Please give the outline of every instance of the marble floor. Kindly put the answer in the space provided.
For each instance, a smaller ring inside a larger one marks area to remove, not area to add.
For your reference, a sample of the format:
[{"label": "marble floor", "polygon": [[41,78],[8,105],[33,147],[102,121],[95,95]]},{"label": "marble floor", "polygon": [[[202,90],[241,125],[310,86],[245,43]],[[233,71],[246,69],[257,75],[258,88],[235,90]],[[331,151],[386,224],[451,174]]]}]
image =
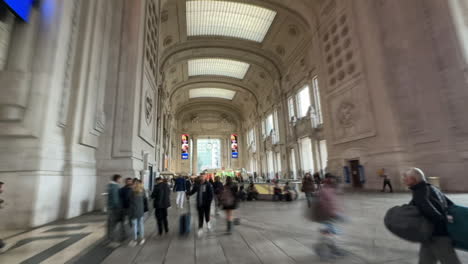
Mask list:
[{"label": "marble floor", "polygon": [[[237,264],[264,263],[383,263],[405,264],[417,263],[418,245],[403,241],[390,234],[383,225],[383,216],[389,207],[407,202],[410,198],[409,194],[353,193],[348,193],[341,197],[348,220],[341,225],[343,233],[339,238],[339,244],[346,250],[346,256],[329,262],[320,261],[313,248],[320,236],[317,231],[321,225],[308,221],[304,216],[305,200],[300,200],[289,203],[264,201],[243,203],[235,215],[241,219],[241,224],[236,226],[232,235],[225,235],[225,222],[222,214],[212,218],[214,231],[204,233],[203,237],[197,238],[195,232],[186,237],[179,237],[177,232],[178,226],[178,216],[183,210],[170,208],[170,233],[161,237],[156,234],[154,218],[149,216],[146,222],[146,244],[139,246],[131,247],[126,243],[118,247],[112,246],[103,239],[105,232],[105,214],[92,214],[65,221],[59,222],[12,236],[5,240],[9,246],[5,252],[0,255],[0,263],[81,263],[85,264],[102,263],[110,264],[137,263],[164,263],[169,264],[188,263],[233,263]],[[457,194],[449,196],[457,203],[468,206],[468,195]],[[468,263],[468,253],[458,251],[463,263]],[[192,225],[193,229],[197,223],[195,210],[193,211]]]}]

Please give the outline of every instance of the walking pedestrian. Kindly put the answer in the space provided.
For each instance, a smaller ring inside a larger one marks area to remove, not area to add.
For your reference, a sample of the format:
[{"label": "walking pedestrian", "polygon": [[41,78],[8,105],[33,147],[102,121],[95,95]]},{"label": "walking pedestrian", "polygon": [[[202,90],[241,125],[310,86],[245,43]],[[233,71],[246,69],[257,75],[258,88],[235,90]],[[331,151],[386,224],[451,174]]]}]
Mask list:
[{"label": "walking pedestrian", "polygon": [[219,215],[219,209],[221,205],[220,201],[221,197],[224,187],[219,176],[216,176],[215,179],[213,186],[215,197],[214,196],[215,202],[215,214],[218,215]]},{"label": "walking pedestrian", "polygon": [[[4,182],[0,182],[0,194],[3,193],[5,185],[5,183]],[[1,239],[0,240],[0,250],[4,248],[6,246],[5,242]],[[3,199],[0,199],[0,209],[4,208],[3,207],[4,201]]]},{"label": "walking pedestrian", "polygon": [[313,178],[317,187],[316,189],[319,190],[321,189],[321,182],[322,182],[321,178],[320,173],[316,172],[315,174],[314,172]]},{"label": "walking pedestrian", "polygon": [[203,175],[201,175],[189,194],[190,196],[196,193],[197,208],[199,221],[198,222],[199,226],[198,227],[198,235],[200,238],[203,234],[203,230],[204,220],[206,221],[208,230],[211,230],[212,228],[210,221],[210,212],[211,204],[213,199],[214,193],[212,185],[205,179]]},{"label": "walking pedestrian", "polygon": [[314,180],[311,175],[310,173],[306,173],[303,178],[301,191],[304,192],[307,200],[308,207],[311,208],[312,206],[313,201],[314,197],[314,193],[316,189],[315,187]]},{"label": "walking pedestrian", "polygon": [[386,186],[389,186],[390,191],[392,194],[393,190],[390,179],[389,180],[387,173],[386,175],[385,170],[383,167],[380,172],[379,171],[381,177],[383,178],[383,187],[381,192],[385,192],[386,188]]},{"label": "walking pedestrian", "polygon": [[132,220],[133,229],[134,233],[133,239],[130,243],[130,246],[134,246],[138,244],[138,240],[140,245],[145,243],[144,232],[144,211],[145,213],[144,207],[145,191],[143,186],[140,180],[134,178],[133,184],[132,191],[130,195],[130,216]]},{"label": "walking pedestrian", "polygon": [[126,220],[131,229],[132,227],[132,222],[130,218],[130,198],[132,190],[133,182],[132,178],[126,178],[125,181],[125,186],[120,189],[119,191],[120,199],[122,203],[122,220],[125,225]]},{"label": "walking pedestrian", "polygon": [[169,232],[167,215],[168,217],[168,208],[171,206],[170,201],[170,189],[167,183],[162,180],[159,176],[156,180],[156,184],[151,195],[152,200],[153,198],[153,203],[155,210],[155,217],[157,221],[158,233],[161,237],[164,228],[166,234]]},{"label": "walking pedestrian", "polygon": [[[107,209],[108,213],[107,230],[107,236],[109,240],[113,243],[124,240],[125,236],[125,230],[122,217],[122,205],[119,192],[120,186],[121,176],[117,174],[114,174],[111,181],[107,187],[108,196]],[[121,224],[120,231],[120,238],[118,239],[114,236],[115,230],[119,223]]]},{"label": "walking pedestrian", "polygon": [[454,204],[441,191],[427,182],[423,171],[417,168],[412,168],[404,173],[404,182],[412,192],[412,199],[409,205],[413,205],[417,207],[422,215],[434,225],[434,229],[432,237],[429,241],[421,244],[419,255],[419,264],[435,264],[439,261],[443,264],[459,264],[461,263],[454,249],[452,241],[449,236],[447,229],[448,218],[446,214],[447,208]]},{"label": "walking pedestrian", "polygon": [[318,206],[315,208],[317,217],[323,226],[320,230],[321,235],[315,249],[321,259],[326,260],[344,255],[345,253],[337,244],[337,237],[340,233],[336,223],[344,220],[342,209],[339,205],[337,194],[337,178],[331,174],[327,174],[320,192],[318,196]]},{"label": "walking pedestrian", "polygon": [[175,179],[174,190],[175,191],[177,195],[176,200],[177,208],[183,209],[184,205],[185,197],[187,191],[186,186],[186,180],[184,177],[180,176]]},{"label": "walking pedestrian", "polygon": [[238,188],[237,184],[234,183],[231,177],[226,178],[226,184],[224,185],[224,189],[222,195],[221,200],[224,211],[225,209],[226,215],[227,229],[227,233],[230,234],[232,230],[233,224],[233,210],[237,208],[238,204]]}]

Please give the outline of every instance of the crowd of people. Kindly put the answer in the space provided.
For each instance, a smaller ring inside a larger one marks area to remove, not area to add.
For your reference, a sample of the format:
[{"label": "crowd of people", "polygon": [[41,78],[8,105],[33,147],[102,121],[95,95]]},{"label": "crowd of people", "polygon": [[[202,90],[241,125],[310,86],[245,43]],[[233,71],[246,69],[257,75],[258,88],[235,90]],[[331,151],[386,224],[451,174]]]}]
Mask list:
[{"label": "crowd of people", "polygon": [[[259,193],[254,182],[250,182],[247,188],[243,188],[245,184],[234,177],[226,177],[223,184],[221,177],[207,178],[202,175],[194,179],[187,177],[178,177],[173,179],[172,190],[175,194],[176,205],[178,210],[183,210],[185,204],[192,196],[196,202],[196,208],[198,215],[198,236],[202,236],[204,232],[204,226],[210,232],[213,228],[211,217],[211,208],[214,200],[215,216],[223,209],[226,216],[226,233],[231,234],[235,223],[234,210],[238,208],[240,201],[246,201],[259,200]],[[430,221],[434,227],[429,241],[421,241],[420,258],[420,263],[460,263],[447,227],[449,217],[448,209],[453,203],[440,190],[426,182],[425,174],[419,169],[413,168],[404,173],[404,182],[412,192],[413,197],[409,205],[416,207],[424,219]],[[312,174],[306,173],[302,179],[301,191],[305,194],[307,211],[312,220],[321,224],[319,240],[315,247],[317,254],[321,257],[326,258],[343,256],[347,253],[336,243],[339,232],[339,223],[344,222],[346,218],[339,199],[338,177],[326,172],[323,179],[319,173]],[[146,192],[140,180],[127,178],[123,187],[118,186],[122,177],[115,174],[108,187],[109,233],[109,238],[115,241],[114,231],[119,224],[122,231],[129,227],[134,231],[129,244],[133,245],[145,243],[144,223],[143,217],[148,208],[148,202]],[[157,178],[151,196],[156,217],[158,234],[169,233],[168,210],[171,206],[171,189],[167,179]],[[273,200],[292,200],[292,196],[295,191],[287,181],[282,189],[278,181],[274,181],[273,194]],[[384,176],[384,184],[389,185],[388,177]],[[125,236],[125,232],[121,231],[121,240]]]}]

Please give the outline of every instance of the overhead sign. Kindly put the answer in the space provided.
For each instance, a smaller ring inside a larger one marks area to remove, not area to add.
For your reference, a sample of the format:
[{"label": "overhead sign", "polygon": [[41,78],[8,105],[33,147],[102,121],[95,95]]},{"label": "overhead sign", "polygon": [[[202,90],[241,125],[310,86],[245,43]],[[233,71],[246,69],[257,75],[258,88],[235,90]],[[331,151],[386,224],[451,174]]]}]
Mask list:
[{"label": "overhead sign", "polygon": [[231,144],[232,158],[238,158],[238,138],[237,134],[231,134]]},{"label": "overhead sign", "polygon": [[29,21],[29,17],[33,4],[33,0],[0,0],[6,3],[12,12],[13,12],[24,21]]},{"label": "overhead sign", "polygon": [[187,134],[183,134],[181,137],[181,157],[184,161],[185,160],[189,158],[189,135]]}]

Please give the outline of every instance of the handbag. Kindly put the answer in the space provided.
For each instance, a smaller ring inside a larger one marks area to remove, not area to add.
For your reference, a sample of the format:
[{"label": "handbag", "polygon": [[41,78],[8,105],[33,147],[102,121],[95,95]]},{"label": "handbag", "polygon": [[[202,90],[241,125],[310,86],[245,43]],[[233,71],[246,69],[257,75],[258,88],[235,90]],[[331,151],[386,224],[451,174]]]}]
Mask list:
[{"label": "handbag", "polygon": [[463,250],[468,251],[468,207],[464,207],[455,205],[448,207],[448,215],[452,217],[452,221],[447,224],[447,229],[450,237],[454,243],[455,247]]},{"label": "handbag", "polygon": [[396,206],[388,210],[386,214],[384,219],[384,223],[388,230],[395,235],[405,240],[412,242],[424,243],[430,240],[432,236],[434,229],[433,224],[422,215],[417,207],[412,205],[404,205],[400,206]]}]

